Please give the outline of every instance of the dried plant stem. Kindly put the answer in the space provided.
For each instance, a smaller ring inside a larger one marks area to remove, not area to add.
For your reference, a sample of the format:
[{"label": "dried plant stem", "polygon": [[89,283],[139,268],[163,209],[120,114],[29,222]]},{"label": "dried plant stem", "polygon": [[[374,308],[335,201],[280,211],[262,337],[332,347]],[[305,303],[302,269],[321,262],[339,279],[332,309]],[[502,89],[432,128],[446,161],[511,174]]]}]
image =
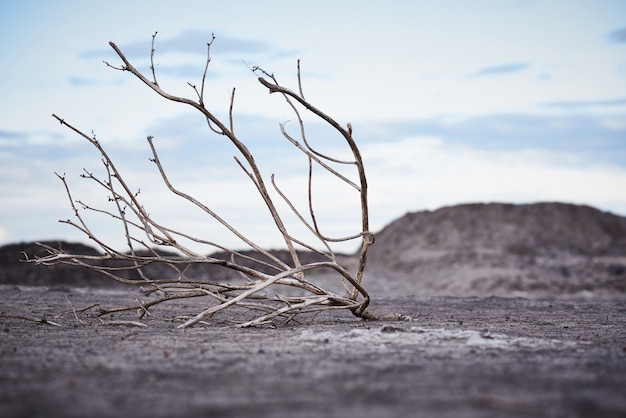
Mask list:
[{"label": "dried plant stem", "polygon": [[[197,207],[255,252],[251,255],[161,224],[151,216],[141,202],[139,189],[135,192],[94,134],[88,135],[58,116],[53,117],[95,147],[101,156],[106,175],[103,179],[86,170],[81,176],[108,194],[112,208],[96,208],[74,199],[64,175],[57,175],[63,184],[76,220],[61,220],[79,230],[103,251],[102,255],[71,254],[43,243],[49,255],[31,261],[46,265],[62,263],[87,268],[118,282],[139,286],[147,296],[159,292],[157,299],[117,308],[99,310],[97,317],[136,309],[141,319],[153,307],[175,299],[208,298],[214,302],[178,326],[187,327],[202,323],[216,313],[237,305],[257,314],[255,318],[238,323],[242,327],[263,325],[280,318],[288,321],[303,313],[313,313],[331,309],[345,309],[360,317],[373,318],[366,311],[370,298],[362,283],[368,247],[374,242],[373,234],[369,231],[367,185],[363,161],[350,124],[344,127],[304,98],[299,60],[297,68],[297,93],[280,85],[274,76],[259,67],[251,68],[264,88],[283,97],[298,121],[299,138],[290,135],[281,123],[280,130],[284,138],[306,157],[308,164],[307,188],[308,203],[305,210],[299,209],[279,187],[272,173],[271,178],[272,189],[297,219],[315,237],[313,242],[303,240],[291,233],[269,190],[255,159],[244,143],[236,134],[233,114],[235,89],[231,93],[227,121],[222,121],[206,105],[206,81],[214,36],[207,44],[207,57],[199,89],[189,83],[198,100],[169,94],[159,86],[154,62],[156,31],[152,37],[150,53],[151,81],[132,65],[115,43],[109,43],[122,62],[119,66],[105,64],[113,69],[129,73],[166,100],[187,105],[199,112],[206,118],[211,133],[226,137],[237,149],[236,162],[253,185],[282,238],[289,255],[289,261],[285,261],[253,241],[200,200],[174,186],[161,163],[152,135],[146,138],[162,183],[173,195]],[[343,237],[332,237],[322,232],[316,215],[312,189],[314,167],[324,170],[358,194],[360,205],[360,230]],[[316,150],[307,136],[301,112],[309,112],[333,128],[353,156],[348,159],[338,159]],[[82,215],[84,211],[110,217],[122,225],[128,249],[122,253],[104,242],[90,228]],[[218,266],[238,272],[241,281],[211,281],[187,276],[191,265],[209,265]],[[333,247],[336,242],[361,240],[357,269],[351,273],[340,265]],[[308,272],[321,269],[334,272],[345,287],[345,295],[336,295],[308,279]],[[183,244],[185,240],[230,254],[230,259],[201,255]],[[273,295],[266,291],[277,286],[285,286],[305,292],[302,296]],[[323,256],[326,261],[302,262],[296,246]],[[149,272],[152,264],[164,265],[173,277],[154,277]],[[144,326],[142,322],[117,320],[105,324]],[[163,255],[156,249],[164,247],[179,252],[182,256]],[[338,167],[354,168],[353,176],[345,175]],[[68,300],[75,318],[82,323],[77,311]],[[138,278],[129,278],[127,272],[136,272]]]}]

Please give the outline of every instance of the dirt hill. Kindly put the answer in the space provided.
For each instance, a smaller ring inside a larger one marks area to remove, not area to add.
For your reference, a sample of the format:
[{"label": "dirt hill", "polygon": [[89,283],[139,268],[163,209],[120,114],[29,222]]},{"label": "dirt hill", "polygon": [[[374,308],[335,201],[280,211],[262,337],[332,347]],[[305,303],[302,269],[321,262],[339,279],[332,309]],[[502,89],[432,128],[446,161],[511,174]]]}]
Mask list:
[{"label": "dirt hill", "polygon": [[[75,286],[108,287],[118,285],[118,283],[105,277],[98,273],[85,268],[62,264],[47,266],[26,262],[27,260],[47,255],[47,251],[35,243],[17,243],[0,247],[0,284],[14,284],[28,286]],[[192,264],[179,266],[187,279],[194,280],[228,281],[238,279],[239,273],[218,265],[202,264]],[[85,255],[101,255],[95,248],[78,243],[48,241],[43,243],[56,248],[61,248],[69,253]],[[174,279],[179,277],[179,272],[163,264],[155,264],[146,265],[142,270],[148,277]],[[235,261],[240,264],[270,274],[273,270],[269,267],[236,255]],[[322,255],[311,252],[299,252],[300,262],[307,263],[327,260]],[[133,270],[121,270],[116,273],[121,277],[128,280],[140,280],[140,274]],[[280,260],[288,263],[291,255],[285,250],[270,250],[272,254]],[[255,251],[241,251],[242,255],[265,261],[270,264],[271,261]],[[125,267],[132,264],[125,262],[108,260],[101,263],[109,267]],[[232,260],[229,252],[214,252],[211,257],[224,260]],[[164,257],[173,256],[178,256],[178,254],[161,250],[153,250]],[[149,256],[148,251],[136,251],[137,255]]]},{"label": "dirt hill", "polygon": [[376,235],[376,242],[368,254],[369,281],[377,280],[376,286],[387,292],[398,293],[405,289],[398,289],[395,283],[409,281],[410,293],[426,295],[485,296],[489,295],[542,297],[599,296],[626,296],[626,218],[600,211],[591,207],[559,203],[545,203],[518,205],[493,203],[489,204],[470,204],[447,207],[438,210],[409,213],[390,224]]},{"label": "dirt hill", "polygon": [[[52,286],[57,285],[80,285],[86,282],[93,286],[109,286],[109,281],[86,269],[62,264],[51,266],[43,266],[26,262],[26,260],[47,255],[47,251],[33,242],[10,244],[0,247],[0,284],[15,284],[35,286],[40,285]],[[75,254],[96,255],[100,254],[93,248],[82,244],[74,243],[46,241],[42,243],[58,248],[62,248],[67,251]]]},{"label": "dirt hill", "polygon": [[[566,298],[577,297],[626,298],[626,218],[600,211],[591,207],[559,203],[542,203],[525,205],[493,204],[469,204],[407,214],[391,223],[376,234],[376,243],[370,249],[364,285],[374,297],[413,295],[471,296],[548,297]],[[25,253],[32,257],[42,252],[32,243],[0,246],[0,283],[14,283],[26,285],[110,285],[110,281],[90,271],[63,265],[44,267],[22,262]],[[187,277],[223,281],[238,274],[218,266],[193,266],[186,270]],[[60,243],[67,249],[76,253],[97,254],[95,249],[79,244]],[[147,267],[150,275],[172,276],[175,272],[163,266]],[[318,254],[301,254],[311,261],[318,261]],[[275,251],[279,258],[288,259],[286,251]],[[227,254],[214,253],[215,258],[228,258]],[[354,257],[346,256],[346,264],[354,263]],[[323,287],[341,291],[327,286],[327,282],[319,282]],[[338,283],[334,275],[328,283]],[[137,278],[129,271],[126,278]],[[315,281],[326,279],[323,274]]]}]

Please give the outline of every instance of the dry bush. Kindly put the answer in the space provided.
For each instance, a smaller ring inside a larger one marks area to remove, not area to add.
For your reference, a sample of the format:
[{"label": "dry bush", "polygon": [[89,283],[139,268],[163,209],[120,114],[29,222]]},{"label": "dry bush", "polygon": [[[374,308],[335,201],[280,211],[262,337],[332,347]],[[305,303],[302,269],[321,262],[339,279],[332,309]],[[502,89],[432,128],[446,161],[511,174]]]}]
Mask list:
[{"label": "dry bush", "polygon": [[[373,316],[366,311],[370,298],[362,283],[367,250],[374,240],[368,224],[367,182],[361,154],[354,140],[351,124],[343,126],[304,98],[298,61],[297,92],[283,87],[272,74],[259,67],[251,68],[263,88],[282,97],[299,125],[299,137],[290,136],[283,123],[279,126],[283,137],[305,156],[308,163],[308,182],[301,187],[307,188],[308,208],[300,210],[280,188],[272,175],[268,184],[262,176],[256,161],[242,140],[234,132],[233,108],[235,94],[233,88],[227,120],[221,120],[206,105],[205,86],[213,38],[207,45],[207,58],[200,86],[189,84],[196,97],[192,99],[169,94],[159,86],[154,64],[155,33],[152,38],[151,73],[147,76],[136,69],[113,41],[109,43],[122,61],[119,65],[106,64],[113,69],[129,73],[166,100],[190,106],[206,118],[210,133],[227,138],[237,149],[236,162],[255,187],[278,232],[282,235],[290,260],[285,261],[255,243],[200,200],[180,190],[172,184],[161,163],[152,136],[147,137],[148,145],[162,181],[173,195],[199,208],[227,229],[252,251],[245,253],[158,223],[140,201],[139,193],[135,192],[94,134],[87,135],[57,115],[53,115],[58,121],[93,145],[100,153],[106,174],[100,178],[87,169],[81,176],[108,195],[111,208],[92,207],[74,199],[64,175],[57,175],[63,183],[76,219],[62,221],[80,230],[103,251],[102,255],[73,254],[47,245],[48,255],[31,261],[46,265],[64,263],[94,270],[116,281],[140,287],[145,294],[158,296],[149,302],[138,301],[135,305],[98,311],[98,316],[115,312],[137,310],[142,317],[155,305],[182,298],[202,298],[202,307],[197,314],[186,317],[179,327],[188,327],[210,318],[216,313],[231,307],[243,308],[253,314],[237,325],[244,327],[290,320],[300,314],[345,308],[358,317],[368,318]],[[312,194],[313,168],[323,170],[358,194],[360,205],[360,229],[350,236],[330,237],[323,234],[318,226]],[[337,159],[316,150],[306,136],[302,113],[308,112],[328,124],[345,144],[351,156],[348,160]],[[110,217],[123,226],[128,249],[123,252],[116,250],[93,234],[83,215],[84,211]],[[188,277],[189,265],[220,265],[238,272],[239,280],[215,281]],[[349,240],[361,240],[356,271],[350,271],[340,264],[333,246]],[[276,203],[277,198],[314,237],[314,242],[306,242],[290,234]],[[331,292],[314,283],[310,273],[318,269],[332,270],[343,284],[343,292]],[[185,246],[182,242],[193,242],[231,255],[226,259],[203,255]],[[173,273],[166,277],[147,274],[153,264],[165,265]],[[302,262],[299,249],[323,255],[322,261]],[[285,287],[299,289],[297,296],[267,292],[271,285],[272,289]],[[140,279],[128,279],[128,270],[138,273]],[[345,176],[346,168],[352,171],[352,176]]]}]

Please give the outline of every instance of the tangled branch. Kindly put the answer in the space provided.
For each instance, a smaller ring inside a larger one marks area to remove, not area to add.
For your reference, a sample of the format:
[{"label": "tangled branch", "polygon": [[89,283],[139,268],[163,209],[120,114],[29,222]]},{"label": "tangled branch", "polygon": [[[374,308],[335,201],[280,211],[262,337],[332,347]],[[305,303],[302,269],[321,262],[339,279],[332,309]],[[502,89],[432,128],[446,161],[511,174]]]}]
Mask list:
[{"label": "tangled branch", "polygon": [[[204,116],[211,132],[227,138],[237,149],[236,163],[252,183],[283,240],[289,256],[288,261],[265,249],[244,234],[204,203],[174,186],[162,164],[151,135],[146,138],[162,182],[173,195],[197,207],[224,227],[254,252],[245,253],[161,224],[146,210],[140,199],[94,134],[88,135],[53,113],[54,118],[94,146],[100,154],[106,175],[101,179],[86,169],[81,176],[105,192],[112,204],[112,208],[96,208],[74,199],[64,175],[57,175],[63,184],[75,218],[61,221],[79,230],[100,247],[103,255],[75,255],[45,244],[48,255],[32,261],[46,265],[64,263],[91,269],[115,281],[140,287],[147,296],[156,293],[160,296],[152,301],[111,310],[100,310],[99,316],[115,312],[136,310],[144,314],[153,306],[173,300],[187,298],[202,298],[204,306],[195,315],[185,318],[180,327],[189,327],[214,316],[218,312],[237,306],[253,313],[251,318],[237,324],[243,327],[290,320],[299,314],[334,309],[347,309],[357,316],[365,318],[372,317],[366,311],[370,298],[362,283],[368,247],[374,242],[374,235],[369,231],[367,185],[363,161],[350,124],[343,126],[304,98],[299,61],[297,76],[297,92],[282,86],[273,75],[259,67],[250,68],[268,93],[281,95],[295,117],[299,127],[299,138],[290,135],[281,123],[280,130],[284,138],[305,156],[308,162],[307,192],[308,202],[306,211],[300,210],[278,186],[273,174],[268,185],[252,154],[234,130],[233,110],[235,93],[233,88],[229,106],[228,120],[221,120],[206,105],[205,86],[213,38],[207,45],[207,57],[199,89],[189,83],[196,96],[195,100],[173,95],[160,88],[154,63],[156,32],[152,37],[150,60],[151,81],[133,65],[114,42],[109,43],[121,60],[121,65],[105,64],[113,69],[129,73],[166,100],[190,106]],[[359,194],[361,229],[348,236],[330,237],[323,233],[316,217],[312,190],[314,166],[320,168]],[[334,129],[350,151],[352,157],[346,160],[335,158],[316,150],[306,136],[302,111],[309,112]],[[123,226],[128,251],[120,252],[101,240],[89,227],[83,216],[84,211],[108,216]],[[312,243],[291,234],[276,203],[270,187],[314,238]],[[341,265],[333,247],[336,243],[360,239],[358,262],[353,272]],[[237,272],[241,280],[207,280],[190,275],[191,266],[218,266]],[[318,269],[332,270],[345,289],[345,294],[338,294],[324,289],[309,278],[309,273]],[[218,249],[229,257],[204,256],[184,245],[183,241]],[[301,290],[301,294],[292,296],[267,292],[268,288],[285,286]],[[299,247],[321,256],[322,261],[302,261]],[[155,276],[148,267],[157,264],[165,266],[171,274]],[[352,167],[355,172],[354,181],[335,167]],[[168,248],[182,255],[164,254],[159,248]]]}]

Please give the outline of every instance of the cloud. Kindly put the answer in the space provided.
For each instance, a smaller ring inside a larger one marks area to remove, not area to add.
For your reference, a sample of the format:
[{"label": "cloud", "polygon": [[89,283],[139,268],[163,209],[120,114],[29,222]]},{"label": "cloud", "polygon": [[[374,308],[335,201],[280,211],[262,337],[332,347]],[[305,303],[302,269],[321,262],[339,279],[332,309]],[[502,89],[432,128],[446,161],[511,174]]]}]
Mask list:
[{"label": "cloud", "polygon": [[[237,150],[223,136],[211,135],[204,118],[185,114],[181,116],[159,121],[150,128],[162,163],[173,185],[200,200],[261,245],[269,248],[282,246],[282,240],[252,182],[232,158]],[[7,196],[6,204],[0,211],[0,216],[9,238],[23,240],[58,239],[87,240],[70,227],[60,228],[55,221],[72,217],[64,191],[54,172],[66,173],[74,199],[80,199],[95,207],[110,205],[105,191],[79,176],[84,167],[101,177],[105,175],[99,156],[88,145],[60,150],[51,143],[35,144],[33,133],[24,133],[23,137],[29,139],[20,150],[14,146],[3,165],[0,161],[0,172],[4,180],[0,185],[0,194]],[[135,150],[121,142],[104,140],[103,145],[132,190],[141,190],[139,198],[157,222],[239,249],[243,244],[201,210],[173,195],[165,188],[156,168],[148,159],[150,155],[147,143]],[[237,132],[245,141],[264,174],[267,186],[271,190],[270,175],[275,172],[278,185],[306,215],[308,206],[306,190],[308,166],[306,157],[279,134],[278,121],[239,114],[235,119]],[[359,230],[357,192],[341,182],[316,170],[314,182],[317,218],[323,230],[333,236],[351,235]],[[104,217],[92,216],[89,224],[98,235],[117,248],[124,248],[123,232]],[[327,138],[318,126],[311,126],[309,140],[318,146],[317,137],[321,138],[320,149],[335,156],[336,144],[347,149],[344,142]],[[290,232],[301,238],[311,235],[292,214],[275,192],[271,191],[284,214]],[[356,251],[357,244],[353,242],[339,248],[343,251]],[[210,248],[196,247],[202,253],[211,252]],[[286,129],[297,130],[297,124],[291,123]],[[34,152],[38,158],[30,158]]]},{"label": "cloud", "polygon": [[[173,38],[161,40],[157,37],[156,47],[165,52],[184,52],[205,55],[207,43],[212,40],[213,34],[206,31],[188,30]],[[246,54],[266,54],[274,51],[274,47],[267,42],[256,40],[251,40],[231,37],[227,35],[217,35],[215,40],[211,47],[211,52],[219,54],[227,53]],[[199,48],[203,45],[205,48]]]},{"label": "cloud", "polygon": [[610,32],[607,36],[610,41],[618,43],[626,43],[626,27],[622,27],[614,30]]},{"label": "cloud", "polygon": [[543,103],[542,106],[552,107],[573,108],[603,107],[613,107],[626,106],[626,97],[621,98],[602,100],[574,101],[563,101],[551,102]]},{"label": "cloud", "polygon": [[69,83],[74,86],[79,87],[89,85],[96,85],[100,84],[100,81],[93,79],[89,79],[82,77],[76,76],[72,76],[68,78]]},{"label": "cloud", "polygon": [[445,139],[448,144],[457,144],[481,150],[506,151],[514,151],[527,148],[542,149],[552,152],[582,155],[589,164],[604,163],[616,164],[626,167],[626,153],[623,149],[623,139],[626,134],[626,124],[623,116],[617,115],[612,116],[569,114],[558,116],[549,116],[511,113],[513,114],[494,114],[477,117],[456,118],[440,117],[415,121],[396,122],[388,124],[358,124],[357,138],[362,142],[379,142],[381,137],[394,142],[403,138],[417,135]]},{"label": "cloud", "polygon": [[626,199],[620,192],[626,182],[626,168],[607,164],[585,165],[582,157],[574,153],[555,152],[530,148],[511,150],[486,150],[452,143],[436,137],[413,136],[405,138],[392,145],[379,143],[366,144],[362,149],[366,164],[370,187],[372,223],[378,227],[389,221],[389,216],[395,212],[396,217],[401,215],[408,209],[435,209],[443,206],[469,202],[501,202],[524,203],[543,201],[560,201],[587,204],[626,215]]},{"label": "cloud", "polygon": [[[213,34],[207,31],[195,30],[188,30],[171,37],[157,35],[155,42],[154,64],[158,75],[175,77],[187,80],[200,80],[205,68],[207,49],[207,42],[211,41]],[[272,44],[261,40],[240,38],[219,34],[215,39],[211,46],[210,52],[211,58],[220,57],[212,62],[206,77],[216,78],[222,74],[227,74],[232,77],[246,67],[244,62],[250,62],[252,66],[261,55],[266,63],[268,59],[278,60],[298,54],[294,50],[283,50]],[[147,36],[145,39],[118,45],[123,54],[129,59],[138,70],[144,74],[150,74],[150,65],[151,36]],[[102,60],[116,66],[120,65],[119,58],[112,48],[108,47],[85,51],[80,54],[80,58]],[[80,77],[70,77],[70,84],[80,87],[97,85],[96,81]],[[233,69],[233,65],[240,68]]]},{"label": "cloud", "polygon": [[[24,158],[28,155],[34,155],[35,151],[40,152],[41,148],[46,148],[42,155],[50,155],[51,149],[58,149],[72,146],[71,141],[65,136],[57,132],[39,129],[30,131],[6,131],[0,130],[0,147],[15,153],[15,158]],[[66,150],[61,151],[66,153]]]},{"label": "cloud", "polygon": [[[355,123],[355,137],[363,155],[370,188],[371,229],[376,230],[406,212],[474,201],[500,201],[517,203],[546,200],[557,200],[586,204],[626,215],[626,200],[621,192],[626,181],[626,154],[621,145],[626,134],[626,123],[621,116],[574,115],[548,116],[521,114],[494,114],[481,117],[465,118],[442,117],[425,120]],[[81,235],[55,220],[72,217],[62,186],[53,172],[66,173],[74,196],[96,206],[108,204],[106,193],[89,187],[90,183],[78,177],[84,167],[102,175],[103,169],[98,153],[87,144],[76,146],[78,140],[72,135],[54,137],[44,131],[6,131],[0,131],[0,194],[6,198],[0,214],[8,239],[26,240],[57,239],[84,240]],[[154,139],[161,160],[174,186],[199,199],[268,248],[282,245],[251,182],[232,158],[237,151],[224,137],[211,135],[204,118],[186,113],[156,120],[146,130]],[[157,221],[236,248],[242,245],[200,210],[174,197],[164,188],[145,142],[126,138],[102,142],[126,178],[132,190],[141,190],[140,199]],[[306,213],[306,159],[279,134],[278,123],[286,121],[235,113],[235,129],[253,154],[266,178],[275,172],[277,185]],[[353,190],[315,171],[316,213],[324,231],[335,236],[354,229]],[[307,124],[308,139],[325,154],[343,157],[346,145],[321,124]],[[124,248],[121,231],[100,218],[89,224],[115,247]],[[298,125],[292,121],[286,128],[296,136]],[[290,227],[290,232],[306,234],[302,227]],[[348,243],[341,251],[355,251],[354,243]]]},{"label": "cloud", "polygon": [[[155,41],[155,54],[160,55],[170,53],[184,53],[198,55],[205,57],[207,52],[207,43],[212,41],[213,36],[212,32],[200,30],[187,30],[173,37],[164,36],[157,34]],[[284,54],[293,55],[293,51],[282,51],[273,45],[264,41],[232,37],[225,34],[217,34],[211,48],[211,55],[237,55],[243,58],[252,54],[272,55],[280,56]],[[122,52],[130,59],[136,59],[149,57],[151,47],[152,37],[148,37],[142,40],[118,45]],[[80,54],[80,58],[93,58],[114,57],[115,53],[111,48],[87,50]]]},{"label": "cloud", "polygon": [[525,69],[529,68],[529,63],[512,63],[506,64],[487,67],[481,69],[470,75],[473,77],[477,77],[497,75],[502,75],[518,73],[525,70]]},{"label": "cloud", "polygon": [[105,81],[94,79],[77,76],[69,76],[68,81],[71,85],[75,87],[98,86],[103,86],[120,85],[123,83],[121,80]]},{"label": "cloud", "polygon": [[[19,140],[24,138],[28,135],[25,132],[11,131],[4,130],[0,130],[0,141],[4,139],[13,140]],[[3,144],[1,143],[0,143],[1,146]]]},{"label": "cloud", "polygon": [[[200,79],[203,74],[205,65],[201,62],[198,62],[197,65],[188,64],[184,65],[171,65],[157,66],[156,70],[157,70],[159,75],[169,75],[183,78]],[[206,74],[207,79],[216,77],[215,72],[209,70]],[[143,74],[148,74],[148,68]]]}]

